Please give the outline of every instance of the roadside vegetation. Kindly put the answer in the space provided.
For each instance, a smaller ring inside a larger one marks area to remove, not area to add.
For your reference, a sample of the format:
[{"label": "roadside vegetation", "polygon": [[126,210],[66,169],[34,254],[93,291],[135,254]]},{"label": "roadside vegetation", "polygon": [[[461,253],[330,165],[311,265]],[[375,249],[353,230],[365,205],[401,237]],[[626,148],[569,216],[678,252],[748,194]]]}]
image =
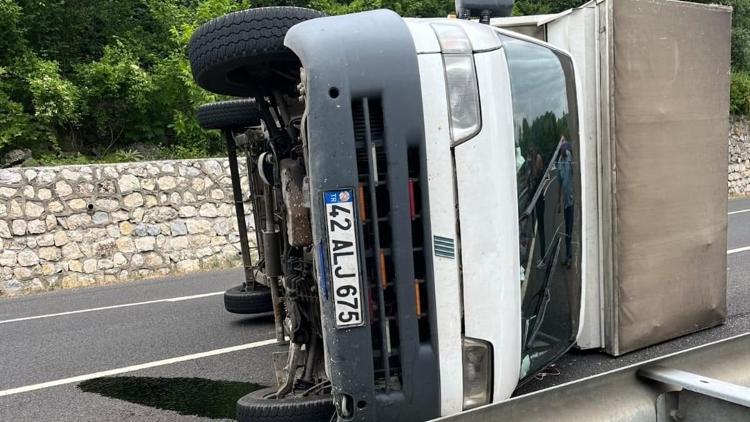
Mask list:
[{"label": "roadside vegetation", "polygon": [[[193,116],[198,105],[220,99],[194,85],[185,52],[187,41],[201,23],[220,15],[245,8],[275,5],[291,5],[311,7],[333,15],[385,7],[405,16],[445,16],[454,10],[453,0],[107,0],[81,2],[58,0],[0,0],[0,102],[0,166],[20,163],[30,165],[82,164],[96,162],[117,162],[175,158],[195,158],[222,155],[223,144],[218,133],[202,131]],[[750,114],[750,0],[717,0],[734,7],[732,49],[733,76],[732,80],[731,109],[734,114]],[[515,14],[553,13],[583,4],[583,0],[516,0]]]}]

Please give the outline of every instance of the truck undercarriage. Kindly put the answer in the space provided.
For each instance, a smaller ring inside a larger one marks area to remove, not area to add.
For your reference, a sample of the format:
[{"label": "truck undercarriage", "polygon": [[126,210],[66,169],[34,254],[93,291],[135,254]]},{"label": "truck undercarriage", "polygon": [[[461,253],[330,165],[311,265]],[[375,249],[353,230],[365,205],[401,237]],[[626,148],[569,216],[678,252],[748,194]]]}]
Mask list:
[{"label": "truck undercarriage", "polygon": [[[333,411],[330,395],[330,383],[325,375],[323,355],[323,341],[317,285],[314,278],[312,233],[310,223],[306,147],[304,132],[304,91],[298,62],[283,45],[283,36],[292,24],[322,15],[312,10],[295,8],[268,8],[240,12],[220,18],[198,30],[190,45],[190,53],[195,77],[199,84],[218,93],[248,98],[211,104],[199,111],[199,119],[204,128],[223,129],[227,141],[239,226],[246,227],[244,206],[247,201],[251,207],[257,252],[254,263],[246,230],[239,229],[246,280],[238,290],[245,297],[269,298],[276,322],[276,341],[289,343],[289,352],[274,357],[278,388],[260,399],[318,398],[316,406],[325,410],[319,420],[329,420]],[[240,57],[240,66],[229,49],[238,45],[255,48],[252,54]],[[247,170],[245,192],[241,188],[243,176],[239,174],[238,157],[245,160]],[[254,418],[255,403],[250,402],[242,410],[248,419]],[[223,120],[206,112],[207,108],[219,110]],[[282,413],[281,418],[288,419],[291,415]],[[261,306],[252,310],[266,310]]]}]

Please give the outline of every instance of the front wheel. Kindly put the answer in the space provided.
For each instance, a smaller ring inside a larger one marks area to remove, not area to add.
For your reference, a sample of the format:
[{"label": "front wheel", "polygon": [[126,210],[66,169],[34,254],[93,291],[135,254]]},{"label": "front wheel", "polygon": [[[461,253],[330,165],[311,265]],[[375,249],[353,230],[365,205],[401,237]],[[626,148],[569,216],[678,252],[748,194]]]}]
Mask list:
[{"label": "front wheel", "polygon": [[239,399],[236,406],[237,418],[238,422],[252,422],[261,421],[268,422],[275,421],[298,422],[330,422],[335,410],[332,397],[328,395],[278,399],[274,398],[275,389],[265,388],[250,393]]},{"label": "front wheel", "polygon": [[299,72],[298,58],[284,46],[284,38],[288,29],[300,22],[324,16],[322,12],[306,8],[288,7],[265,7],[239,11],[219,17],[200,26],[192,36],[188,46],[188,53],[194,78],[199,86],[209,91],[219,94],[253,98],[257,94],[251,87],[259,83],[266,86],[273,84],[275,72]]}]

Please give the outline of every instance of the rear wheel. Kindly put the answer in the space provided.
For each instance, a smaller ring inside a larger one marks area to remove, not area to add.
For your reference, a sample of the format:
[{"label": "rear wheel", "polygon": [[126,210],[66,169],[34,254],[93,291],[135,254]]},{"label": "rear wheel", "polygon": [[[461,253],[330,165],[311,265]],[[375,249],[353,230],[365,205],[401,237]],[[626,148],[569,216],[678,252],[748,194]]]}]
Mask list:
[{"label": "rear wheel", "polygon": [[228,312],[239,314],[255,314],[268,313],[273,311],[272,299],[270,289],[256,283],[254,289],[245,288],[245,285],[236,286],[226,291],[224,295],[224,301],[225,307]]},{"label": "rear wheel", "polygon": [[267,388],[251,392],[238,400],[236,409],[238,422],[268,421],[305,422],[329,422],[336,411],[333,402],[331,395],[324,395],[304,397],[275,399],[273,395],[275,390]]},{"label": "rear wheel", "polygon": [[259,111],[254,101],[247,99],[239,99],[206,104],[200,106],[197,111],[196,116],[201,127],[205,129],[241,129],[260,125],[260,120]]},{"label": "rear wheel", "polygon": [[253,85],[262,79],[265,88],[270,84],[288,85],[288,80],[282,75],[289,72],[293,74],[299,71],[299,62],[295,55],[283,45],[287,30],[296,24],[307,20],[324,16],[323,13],[310,9],[295,7],[266,7],[240,11],[219,17],[204,24],[196,30],[189,43],[188,50],[193,75],[198,85],[209,91],[220,94],[247,97],[255,96]]}]

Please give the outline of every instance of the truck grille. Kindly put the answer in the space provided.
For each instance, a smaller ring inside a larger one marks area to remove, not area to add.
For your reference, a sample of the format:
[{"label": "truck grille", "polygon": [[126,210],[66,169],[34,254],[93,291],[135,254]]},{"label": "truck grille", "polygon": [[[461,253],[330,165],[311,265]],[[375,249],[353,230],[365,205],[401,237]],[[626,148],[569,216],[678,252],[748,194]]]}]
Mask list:
[{"label": "truck grille", "polygon": [[[352,110],[357,157],[359,213],[363,237],[367,299],[372,342],[375,388],[386,392],[401,389],[403,373],[401,363],[402,354],[400,336],[404,310],[415,309],[420,342],[429,341],[428,298],[425,282],[424,239],[421,217],[421,193],[419,169],[419,150],[412,147],[408,151],[409,178],[403,182],[408,184],[410,201],[409,206],[392,207],[390,202],[391,194],[388,179],[388,149],[384,134],[383,112],[380,99],[363,98],[352,101]],[[409,268],[410,280],[398,279],[393,254],[394,222],[397,218],[411,223],[413,271]],[[401,302],[397,283],[413,283],[414,303]],[[399,306],[405,307],[399,315]]]},{"label": "truck grille", "polygon": [[414,147],[410,147],[407,154],[409,179],[410,211],[410,215],[412,230],[412,251],[414,267],[416,313],[418,321],[419,339],[420,343],[426,343],[430,341],[430,325],[428,317],[429,312],[427,285],[425,281],[426,275],[424,221],[422,217],[422,183],[420,171],[420,163],[419,150]]}]

